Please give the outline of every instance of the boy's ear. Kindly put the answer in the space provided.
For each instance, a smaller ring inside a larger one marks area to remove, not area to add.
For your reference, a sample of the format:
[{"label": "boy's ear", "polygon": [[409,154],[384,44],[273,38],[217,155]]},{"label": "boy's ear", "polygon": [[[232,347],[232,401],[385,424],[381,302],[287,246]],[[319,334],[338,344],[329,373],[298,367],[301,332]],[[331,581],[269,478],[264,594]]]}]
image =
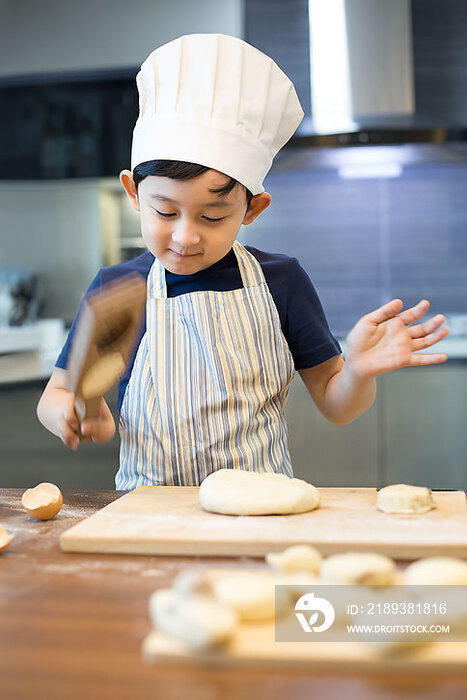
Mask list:
[{"label": "boy's ear", "polygon": [[138,198],[137,189],[135,185],[132,173],[130,170],[122,170],[119,176],[120,181],[130,201],[132,206],[136,211],[140,211],[140,207]]},{"label": "boy's ear", "polygon": [[270,194],[266,192],[264,192],[257,195],[254,195],[250,203],[250,205],[243,219],[242,224],[247,225],[253,221],[268,207],[271,202],[272,198]]}]

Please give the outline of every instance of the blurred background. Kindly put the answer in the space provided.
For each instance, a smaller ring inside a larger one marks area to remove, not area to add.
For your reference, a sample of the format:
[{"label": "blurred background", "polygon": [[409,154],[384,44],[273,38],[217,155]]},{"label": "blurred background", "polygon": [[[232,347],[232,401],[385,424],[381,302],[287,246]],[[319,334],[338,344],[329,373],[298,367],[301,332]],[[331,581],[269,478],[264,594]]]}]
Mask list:
[{"label": "blurred background", "polygon": [[317,412],[297,374],[293,383],[288,408],[289,439],[295,474],[319,486],[380,486],[401,481],[437,488],[467,488],[467,64],[467,4],[461,0],[185,0],[83,0],[79,3],[56,0],[0,0],[0,485],[24,487],[51,480],[63,488],[94,489],[113,488],[118,464],[118,437],[105,446],[83,445],[73,454],[39,424],[34,411],[82,295],[99,267],[137,256],[144,250],[137,215],[128,207],[117,178],[121,169],[129,167],[131,134],[139,110],[135,76],[143,59],[156,47],[188,32],[219,32],[241,37],[272,57],[294,83],[306,116],[294,137],[279,154],[264,184],[274,203],[255,223],[241,230],[240,242],[297,257],[317,287],[333,333],[342,341],[360,316],[397,295],[408,306],[427,297],[434,313],[445,313],[452,332],[439,349],[448,353],[449,361],[441,366],[399,370],[378,379],[378,398],[368,413],[350,426],[332,426]]}]

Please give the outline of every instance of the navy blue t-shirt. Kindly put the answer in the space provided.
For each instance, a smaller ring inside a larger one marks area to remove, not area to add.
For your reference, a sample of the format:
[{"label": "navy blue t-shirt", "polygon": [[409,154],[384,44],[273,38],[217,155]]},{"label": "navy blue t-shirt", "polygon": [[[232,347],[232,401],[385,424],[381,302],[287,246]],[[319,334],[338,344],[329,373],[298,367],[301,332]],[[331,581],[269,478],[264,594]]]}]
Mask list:
[{"label": "navy blue t-shirt", "polygon": [[[306,369],[319,364],[342,352],[339,344],[330,331],[319,297],[309,277],[296,258],[280,254],[265,252],[249,246],[245,246],[260,264],[280,317],[282,330],[291,352],[296,370]],[[243,286],[235,252],[231,249],[227,255],[213,265],[191,275],[178,275],[165,270],[168,297],[199,291],[229,291]],[[148,251],[134,259],[101,269],[90,285],[85,295],[107,283],[131,272],[137,272],[146,280],[154,260],[153,254]],[[118,407],[119,411],[131,373],[139,344],[146,330],[146,320],[144,319],[139,338],[119,386]],[[66,342],[56,363],[57,367],[65,369],[80,308],[79,308]]]}]

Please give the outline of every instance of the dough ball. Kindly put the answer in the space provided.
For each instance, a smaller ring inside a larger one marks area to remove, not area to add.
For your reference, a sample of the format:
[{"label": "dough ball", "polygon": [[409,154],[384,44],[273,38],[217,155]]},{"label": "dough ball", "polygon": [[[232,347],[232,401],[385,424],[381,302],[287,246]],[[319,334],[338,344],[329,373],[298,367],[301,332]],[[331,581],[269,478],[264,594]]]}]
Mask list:
[{"label": "dough ball", "polygon": [[448,557],[429,557],[417,561],[409,565],[405,571],[405,584],[412,585],[467,585],[467,561],[465,560]]},{"label": "dough ball", "polygon": [[213,595],[212,584],[207,580],[205,572],[192,569],[189,569],[181,572],[173,581],[172,588],[179,597],[182,596],[186,597],[192,594],[198,594]]},{"label": "dough ball", "polygon": [[59,488],[53,484],[49,483],[42,483],[32,489],[28,489],[23,493],[22,500],[22,504],[28,514],[37,519],[42,520],[47,520],[51,519],[57,515],[61,509],[63,502],[62,494]]},{"label": "dough ball", "polygon": [[321,568],[321,579],[323,583],[336,584],[352,584],[385,585],[394,583],[395,569],[395,564],[391,559],[383,555],[372,553],[350,553],[331,555],[323,561]]},{"label": "dough ball", "polygon": [[279,574],[276,578],[276,585],[286,585],[291,587],[294,595],[297,594],[300,596],[307,592],[310,586],[315,585],[319,585],[322,583],[319,577],[311,573],[305,572],[295,572],[291,573],[285,573]]},{"label": "dough ball", "polygon": [[231,638],[237,623],[237,618],[234,611],[211,596],[203,594],[194,594],[184,597],[179,595],[172,589],[161,589],[151,595],[149,602],[150,615],[153,623],[157,630],[195,649],[206,649],[223,645]]},{"label": "dough ball", "polygon": [[297,545],[288,548],[282,552],[276,553],[268,553],[265,557],[267,563],[274,568],[279,570],[284,573],[305,572],[317,575],[319,572],[322,560],[322,556],[316,548],[308,545]]},{"label": "dough ball", "polygon": [[283,474],[267,472],[261,473],[235,469],[221,469],[209,475],[202,483],[199,490],[199,499],[202,506],[205,510],[221,514],[240,515],[292,514],[309,511],[319,507],[320,497],[318,490],[310,484],[302,480],[289,477]]},{"label": "dough ball", "polygon": [[[216,599],[224,604],[233,608],[242,622],[263,622],[275,619],[275,584],[283,583],[274,572],[263,570],[257,571],[213,572],[211,581]],[[283,614],[289,607],[290,598],[288,593],[285,597],[281,596],[278,600],[278,613]]]},{"label": "dough ball", "polygon": [[7,548],[11,543],[13,539],[13,536],[8,533],[4,528],[0,526],[0,551],[1,551]]},{"label": "dough ball", "polygon": [[431,490],[425,487],[421,487],[404,484],[394,484],[380,489],[377,495],[376,507],[380,510],[389,513],[409,514],[418,513],[424,513],[435,507]]}]

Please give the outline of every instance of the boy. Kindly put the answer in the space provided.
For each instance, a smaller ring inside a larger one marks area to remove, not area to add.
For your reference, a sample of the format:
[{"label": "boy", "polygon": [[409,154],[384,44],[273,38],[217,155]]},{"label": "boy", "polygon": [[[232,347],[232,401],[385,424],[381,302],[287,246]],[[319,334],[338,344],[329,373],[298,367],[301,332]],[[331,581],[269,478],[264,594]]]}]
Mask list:
[{"label": "boy", "polygon": [[[221,468],[282,472],[292,477],[284,410],[291,381],[297,368],[319,410],[332,422],[346,424],[364,413],[375,400],[376,376],[400,367],[444,362],[446,355],[415,355],[416,351],[433,345],[448,334],[441,315],[414,326],[429,309],[427,300],[404,312],[397,298],[359,320],[348,336],[345,362],[327,324],[322,308],[310,280],[295,259],[242,246],[235,240],[241,225],[248,225],[270,205],[271,197],[261,185],[276,153],[292,135],[304,115],[292,84],[271,59],[239,39],[223,35],[208,34],[183,36],[155,50],[143,64],[137,78],[141,111],[133,133],[132,170],[124,170],[119,177],[133,207],[140,213],[142,234],[149,251],[132,261],[100,270],[90,289],[136,269],[146,278],[148,290],[146,321],[135,354],[121,382],[119,399],[121,445],[117,489],[130,489],[147,484],[197,485],[211,472]],[[38,406],[39,420],[73,450],[80,443],[73,397],[67,388],[65,369],[74,326]],[[104,398],[99,418],[81,424],[83,440],[106,441],[112,437],[116,427]]]}]

